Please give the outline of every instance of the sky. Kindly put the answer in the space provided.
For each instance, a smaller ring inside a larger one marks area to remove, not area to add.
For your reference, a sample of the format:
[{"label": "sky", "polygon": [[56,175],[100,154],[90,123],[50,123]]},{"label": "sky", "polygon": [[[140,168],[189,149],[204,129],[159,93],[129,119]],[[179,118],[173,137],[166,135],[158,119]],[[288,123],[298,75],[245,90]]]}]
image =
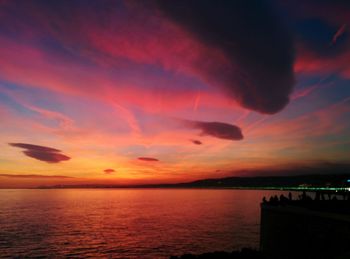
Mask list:
[{"label": "sky", "polygon": [[350,2],[337,0],[282,1],[246,0],[229,1],[163,0],[94,0],[30,1],[0,0],[0,187],[31,187],[42,185],[92,183],[101,184],[135,184],[183,182],[207,178],[217,178],[242,174],[243,170],[250,177],[259,169],[297,168],[337,168],[350,163]]}]

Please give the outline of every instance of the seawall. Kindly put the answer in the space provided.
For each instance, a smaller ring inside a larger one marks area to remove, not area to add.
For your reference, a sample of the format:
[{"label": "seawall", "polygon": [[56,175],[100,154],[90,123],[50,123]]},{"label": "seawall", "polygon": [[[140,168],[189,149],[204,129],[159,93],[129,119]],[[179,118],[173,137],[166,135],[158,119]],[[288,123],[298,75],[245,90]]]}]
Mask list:
[{"label": "seawall", "polygon": [[313,259],[350,258],[350,214],[345,212],[340,208],[341,212],[337,212],[336,206],[350,206],[348,201],[337,202],[334,210],[322,210],[322,206],[318,206],[318,210],[309,209],[308,206],[288,205],[279,205],[261,204],[261,223],[260,246],[261,251],[270,258],[276,258],[293,259],[304,258]]}]

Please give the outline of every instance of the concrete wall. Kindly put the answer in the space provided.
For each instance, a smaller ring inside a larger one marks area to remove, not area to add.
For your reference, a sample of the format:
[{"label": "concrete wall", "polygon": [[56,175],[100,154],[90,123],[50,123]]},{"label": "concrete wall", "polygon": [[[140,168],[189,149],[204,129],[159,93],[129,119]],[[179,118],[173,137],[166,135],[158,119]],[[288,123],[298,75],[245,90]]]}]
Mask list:
[{"label": "concrete wall", "polygon": [[275,206],[262,204],[261,209],[261,223],[260,248],[269,258],[288,259],[295,259],[302,258],[313,259],[350,258],[350,215],[314,211],[299,207],[287,205],[285,206]]}]

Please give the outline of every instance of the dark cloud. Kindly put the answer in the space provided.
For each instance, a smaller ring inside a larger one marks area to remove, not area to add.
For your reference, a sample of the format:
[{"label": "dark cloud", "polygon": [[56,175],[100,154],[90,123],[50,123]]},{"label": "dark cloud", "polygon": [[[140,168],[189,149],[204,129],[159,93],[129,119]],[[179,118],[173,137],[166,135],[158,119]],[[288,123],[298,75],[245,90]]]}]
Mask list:
[{"label": "dark cloud", "polygon": [[190,121],[186,121],[185,124],[191,128],[200,129],[202,135],[207,135],[212,136],[218,138],[232,140],[241,140],[243,139],[243,135],[240,128],[234,125],[226,123],[218,122],[210,122]]},{"label": "dark cloud", "polygon": [[289,95],[292,90],[294,82],[293,64],[294,60],[294,51],[292,39],[287,28],[267,1],[259,0],[248,1],[244,0],[227,1],[195,0],[156,0],[158,6],[165,16],[169,18],[199,39],[202,43],[220,50],[229,61],[225,63],[212,65],[214,61],[208,60],[207,64],[197,64],[198,68],[207,80],[222,87],[244,107],[263,113],[273,114],[283,109],[289,103]]},{"label": "dark cloud", "polygon": [[105,174],[110,174],[115,172],[115,170],[113,169],[106,169],[104,170]]},{"label": "dark cloud", "polygon": [[138,157],[138,160],[152,162],[160,161],[158,159],[149,157]]},{"label": "dark cloud", "polygon": [[20,148],[25,149],[23,152],[25,155],[38,160],[43,161],[50,163],[58,163],[62,161],[70,160],[71,158],[61,153],[63,151],[49,147],[42,146],[30,144],[22,143],[9,143],[11,146]]},{"label": "dark cloud", "polygon": [[39,152],[61,152],[60,150],[49,147],[42,146],[30,144],[22,143],[9,143],[9,145],[16,147],[22,148],[24,149],[31,150]]},{"label": "dark cloud", "polygon": [[190,140],[193,144],[198,145],[202,145],[202,142],[198,140],[193,140],[195,139],[191,140]]}]

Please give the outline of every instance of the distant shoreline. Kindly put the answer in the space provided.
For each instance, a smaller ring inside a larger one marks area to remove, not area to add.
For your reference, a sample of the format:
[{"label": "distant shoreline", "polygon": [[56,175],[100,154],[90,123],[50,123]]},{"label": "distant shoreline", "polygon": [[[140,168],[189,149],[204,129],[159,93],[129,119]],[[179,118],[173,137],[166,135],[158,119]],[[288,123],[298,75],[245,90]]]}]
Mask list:
[{"label": "distant shoreline", "polygon": [[120,187],[122,186],[116,187],[76,187],[67,186],[63,187],[44,187],[22,188],[0,188],[0,190],[53,190],[74,189],[150,189],[148,190],[155,189],[169,189],[175,190],[173,189],[182,190],[194,189],[199,190],[241,190],[243,191],[256,190],[265,191],[263,190],[270,191],[299,191],[306,190],[313,191],[310,189],[297,189],[277,188],[279,187],[273,188],[265,188],[235,187],[138,187],[134,186]]},{"label": "distant shoreline", "polygon": [[69,185],[43,186],[37,187],[42,189],[49,188],[116,188],[120,189],[125,188],[135,188],[139,189],[142,188],[147,189],[151,188],[176,189],[224,189],[247,190],[269,190],[292,191],[349,191],[350,183],[349,185],[350,174],[340,174],[338,175],[309,175],[287,176],[269,176],[247,177],[231,177],[199,180],[186,183],[164,184],[151,184],[129,185],[95,185],[91,184]]},{"label": "distant shoreline", "polygon": [[271,191],[311,191],[309,192],[318,191],[350,191],[350,189],[341,187],[329,188],[324,187],[318,188],[319,187],[312,188],[290,187],[255,187],[257,188],[251,187],[153,187],[139,186],[141,187],[135,186],[129,186],[121,187],[123,186],[113,187],[84,187],[82,186],[78,187],[70,186],[58,187],[52,186],[54,187],[45,187],[23,188],[0,188],[0,190],[51,190],[74,189],[111,189],[109,190],[116,189],[150,189],[148,190],[155,189],[174,189],[183,190],[187,189],[206,190],[259,190],[264,191],[262,190]]},{"label": "distant shoreline", "polygon": [[224,189],[247,190],[269,190],[292,191],[350,191],[350,174],[337,174],[333,175],[329,174],[325,175],[322,174],[318,175],[308,175],[286,176],[267,176],[245,177],[231,177],[199,180],[185,183],[163,184],[135,184],[129,185],[107,184],[94,184],[90,183],[82,184],[66,184],[44,185],[28,188],[0,188],[1,189]]}]

